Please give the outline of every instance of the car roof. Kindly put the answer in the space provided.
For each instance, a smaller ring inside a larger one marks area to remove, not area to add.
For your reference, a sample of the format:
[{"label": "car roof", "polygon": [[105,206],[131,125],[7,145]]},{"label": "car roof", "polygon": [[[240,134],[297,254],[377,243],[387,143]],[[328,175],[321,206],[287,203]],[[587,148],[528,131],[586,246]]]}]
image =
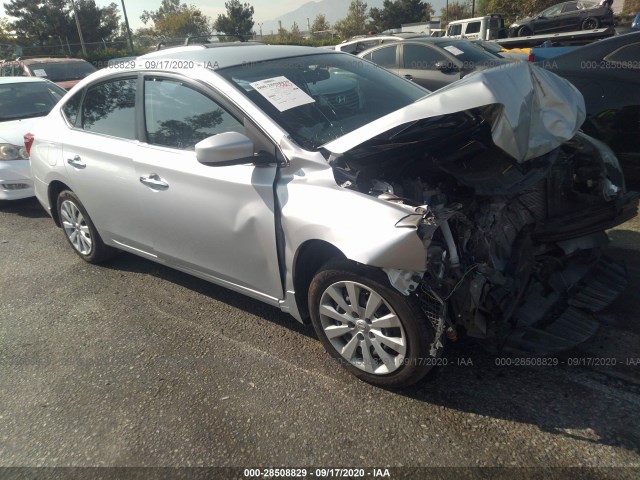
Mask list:
[{"label": "car roof", "polygon": [[62,63],[77,62],[81,62],[88,63],[84,59],[65,57],[36,57],[38,58],[30,57],[25,58],[23,57],[19,57],[12,61],[20,62],[27,65],[45,63]]},{"label": "car roof", "polygon": [[38,77],[16,76],[10,76],[8,77],[0,77],[0,84],[28,83],[45,82],[50,82],[46,79]]},{"label": "car roof", "polygon": [[[215,64],[215,69],[251,64],[271,60],[275,60],[307,55],[330,54],[342,54],[338,52],[312,47],[281,45],[260,45],[245,43],[223,45],[218,44],[185,46],[160,50],[138,57],[138,60],[153,59],[159,58],[190,60],[207,64]],[[237,49],[241,47],[241,52]]]}]

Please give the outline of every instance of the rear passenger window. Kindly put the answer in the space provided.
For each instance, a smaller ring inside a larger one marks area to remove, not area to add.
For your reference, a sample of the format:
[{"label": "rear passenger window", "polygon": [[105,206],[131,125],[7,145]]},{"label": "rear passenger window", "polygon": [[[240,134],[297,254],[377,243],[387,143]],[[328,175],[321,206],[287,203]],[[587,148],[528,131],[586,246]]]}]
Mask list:
[{"label": "rear passenger window", "polygon": [[136,78],[111,81],[90,87],[87,91],[82,108],[82,128],[88,131],[128,139],[135,139],[135,104]]},{"label": "rear passenger window", "polygon": [[76,122],[78,118],[78,114],[80,110],[80,104],[82,96],[83,89],[75,94],[66,102],[62,108],[62,111],[68,123],[73,126],[76,126]]},{"label": "rear passenger window", "polygon": [[232,131],[244,133],[244,125],[225,110],[213,100],[203,94],[179,81],[155,78],[146,78],[144,87],[145,123],[147,134],[147,143],[152,144],[187,150],[194,150],[195,144],[215,134]]},{"label": "rear passenger window", "polygon": [[435,64],[440,61],[447,61],[446,57],[435,50],[431,48],[424,46],[412,44],[405,44],[403,47],[403,64],[405,69],[435,69]]},{"label": "rear passenger window", "polygon": [[387,68],[391,68],[396,67],[396,46],[389,46],[371,52],[371,61],[382,67]]}]

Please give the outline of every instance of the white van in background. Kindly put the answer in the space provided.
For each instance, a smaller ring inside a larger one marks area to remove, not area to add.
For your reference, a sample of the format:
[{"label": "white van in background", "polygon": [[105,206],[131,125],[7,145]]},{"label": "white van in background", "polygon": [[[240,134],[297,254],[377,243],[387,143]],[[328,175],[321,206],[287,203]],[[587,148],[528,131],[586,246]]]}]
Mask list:
[{"label": "white van in background", "polygon": [[449,23],[446,32],[445,37],[458,38],[474,39],[491,40],[501,38],[506,38],[507,32],[504,26],[504,19],[499,14],[493,14],[482,17],[478,17],[453,21]]}]

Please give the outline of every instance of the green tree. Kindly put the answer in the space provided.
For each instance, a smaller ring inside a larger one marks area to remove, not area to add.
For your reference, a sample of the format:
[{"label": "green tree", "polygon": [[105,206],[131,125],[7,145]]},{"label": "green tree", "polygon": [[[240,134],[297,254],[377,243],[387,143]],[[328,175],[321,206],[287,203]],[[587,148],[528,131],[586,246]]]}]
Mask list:
[{"label": "green tree", "polygon": [[239,0],[231,0],[225,3],[227,11],[227,15],[218,15],[217,19],[214,23],[214,28],[219,31],[229,34],[245,35],[243,36],[251,35],[254,25],[253,17],[254,7],[247,3],[242,4]]},{"label": "green tree", "polygon": [[522,18],[536,14],[549,7],[558,3],[558,0],[522,0],[518,1],[512,0],[488,0],[487,5],[487,13],[500,13],[505,19],[505,24],[508,25],[518,18]]},{"label": "green tree", "polygon": [[13,30],[7,18],[0,18],[0,43],[15,43],[15,40],[11,30]]},{"label": "green tree", "polygon": [[70,30],[70,4],[65,0],[11,0],[3,5],[7,15],[16,19],[10,23],[11,28],[15,31],[18,43],[29,45],[37,45],[41,46],[58,43],[67,36]]},{"label": "green tree", "polygon": [[150,11],[144,10],[140,18],[145,25],[151,22],[155,22],[162,18],[178,13],[183,10],[187,9],[189,7],[184,3],[180,5],[180,0],[162,0],[160,6],[156,11]]},{"label": "green tree", "polygon": [[[16,32],[17,40],[21,44],[44,46],[53,44],[58,45],[62,42],[78,43],[79,38],[75,21],[75,15],[68,0],[11,0],[3,5],[8,16],[14,17],[14,21],[9,23],[10,27]],[[85,43],[111,41],[119,35],[119,18],[118,7],[114,2],[105,7],[98,7],[94,0],[75,0],[76,5]]]},{"label": "green tree", "polygon": [[[636,12],[640,12],[640,0],[624,0],[623,7],[623,12],[629,14],[635,14]],[[621,0],[616,0],[619,1],[623,1]]]},{"label": "green tree", "polygon": [[[103,8],[97,6],[94,0],[75,0],[76,7],[80,21],[84,40],[86,43],[105,41],[113,41],[119,36],[120,20],[119,10],[117,4],[113,3]],[[71,11],[71,17],[68,29],[69,29],[68,38],[71,43],[77,43],[79,40],[75,20],[75,14]]]},{"label": "green tree", "polygon": [[367,3],[360,0],[351,0],[349,7],[347,16],[334,24],[334,28],[341,37],[348,38],[352,36],[364,34],[371,28],[371,24],[368,22],[367,7]]},{"label": "green tree", "polygon": [[8,19],[4,18],[0,18],[0,57],[9,57],[15,50],[15,38],[13,34],[13,30],[10,25]]},{"label": "green tree", "polygon": [[139,29],[135,35],[142,36],[157,37],[161,36],[168,37],[179,37],[205,35],[211,32],[210,19],[194,6],[182,3],[178,0],[162,0],[160,7],[154,11],[144,11],[140,18],[146,26],[147,23],[153,22],[153,26],[146,29]]},{"label": "green tree", "polygon": [[401,25],[407,23],[414,23],[428,21],[434,12],[432,5],[421,0],[384,0],[382,9],[376,8],[371,8],[370,13],[371,19],[377,30],[382,31],[394,28],[400,28]]},{"label": "green tree", "polygon": [[491,0],[476,0],[476,15],[481,16],[488,15],[486,14],[494,13],[489,10],[489,1]]},{"label": "green tree", "polygon": [[302,38],[302,34],[296,22],[294,20],[294,22],[291,29],[289,33],[290,38],[293,39],[298,39]]},{"label": "green tree", "polygon": [[325,14],[318,14],[315,18],[312,24],[310,33],[318,32],[322,31],[326,31],[330,29],[330,25],[326,18]]},{"label": "green tree", "polygon": [[450,2],[448,6],[448,12],[446,8],[441,8],[441,14],[442,18],[444,18],[447,23],[451,21],[467,18],[471,18],[471,9],[470,5],[466,3]]}]

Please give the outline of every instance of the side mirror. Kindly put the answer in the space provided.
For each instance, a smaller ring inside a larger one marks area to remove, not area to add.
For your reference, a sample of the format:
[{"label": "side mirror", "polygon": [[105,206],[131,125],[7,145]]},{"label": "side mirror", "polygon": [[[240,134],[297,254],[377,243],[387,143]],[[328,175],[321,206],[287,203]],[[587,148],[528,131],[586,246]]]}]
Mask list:
[{"label": "side mirror", "polygon": [[444,73],[452,72],[457,70],[457,66],[451,62],[441,60],[435,63],[435,69],[436,69],[443,72]]},{"label": "side mirror", "polygon": [[254,144],[246,135],[236,132],[225,132],[208,137],[195,145],[195,151],[198,162],[208,165],[224,165],[245,164],[253,162]]}]

